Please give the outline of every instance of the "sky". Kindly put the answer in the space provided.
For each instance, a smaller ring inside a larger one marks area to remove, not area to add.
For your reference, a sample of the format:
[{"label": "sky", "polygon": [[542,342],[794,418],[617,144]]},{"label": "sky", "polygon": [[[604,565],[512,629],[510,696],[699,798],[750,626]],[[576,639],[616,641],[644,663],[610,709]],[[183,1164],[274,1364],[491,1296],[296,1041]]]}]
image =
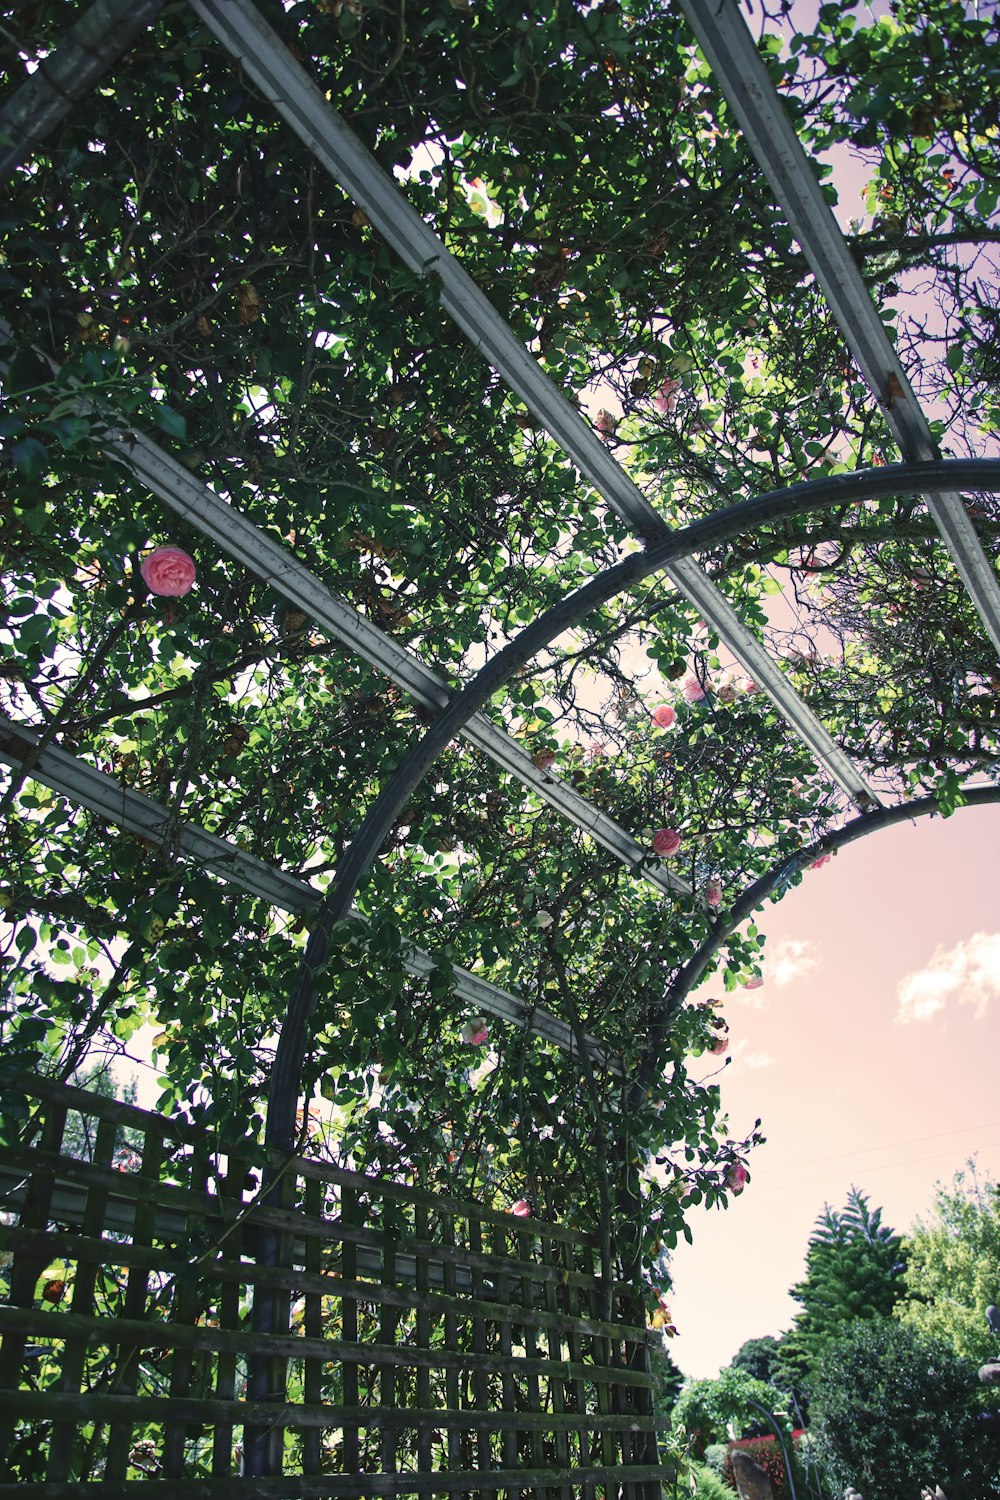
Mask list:
[{"label": "sky", "polygon": [[[1000,1178],[1000,807],[961,810],[950,819],[926,818],[873,835],[846,848],[758,919],[766,938],[763,988],[727,998],[724,1011],[731,1027],[731,1059],[718,1076],[734,1136],[743,1136],[760,1116],[767,1143],[750,1156],[751,1182],[726,1212],[697,1210],[688,1218],[695,1241],[676,1250],[669,1302],[678,1334],[668,1347],[686,1376],[714,1376],[748,1338],[785,1331],[798,1309],[786,1291],[803,1273],[808,1236],[825,1203],[839,1208],[854,1184],[885,1208],[885,1222],[901,1231],[932,1210],[935,1180],[947,1181],[975,1153],[982,1175]],[[710,979],[696,992],[699,999],[714,993]]]}]

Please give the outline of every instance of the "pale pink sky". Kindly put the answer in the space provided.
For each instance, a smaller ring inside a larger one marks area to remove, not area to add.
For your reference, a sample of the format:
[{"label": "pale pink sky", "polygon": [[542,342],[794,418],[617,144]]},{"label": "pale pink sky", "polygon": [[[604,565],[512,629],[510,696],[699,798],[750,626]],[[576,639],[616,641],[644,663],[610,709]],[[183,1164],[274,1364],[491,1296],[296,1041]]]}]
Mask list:
[{"label": "pale pink sky", "polygon": [[[720,1076],[734,1135],[743,1135],[760,1115],[769,1141],[750,1158],[751,1182],[727,1212],[696,1212],[690,1219],[695,1244],[676,1250],[670,1306],[680,1335],[669,1346],[685,1375],[715,1375],[746,1339],[787,1329],[797,1309],[786,1289],[801,1277],[808,1235],[825,1202],[840,1207],[853,1183],[885,1208],[886,1221],[901,1231],[931,1208],[935,1179],[948,1179],[975,1152],[984,1175],[1000,1176],[1000,910],[1000,807],[959,811],[951,820],[925,819],[875,835],[846,849],[760,917],[766,937],[764,988],[726,1001],[734,1058]],[[932,978],[911,989],[911,1010],[938,998],[943,1007],[923,1019],[902,1020],[900,985],[938,955]],[[795,944],[816,964],[794,974]],[[698,993],[712,993],[711,980]]]}]

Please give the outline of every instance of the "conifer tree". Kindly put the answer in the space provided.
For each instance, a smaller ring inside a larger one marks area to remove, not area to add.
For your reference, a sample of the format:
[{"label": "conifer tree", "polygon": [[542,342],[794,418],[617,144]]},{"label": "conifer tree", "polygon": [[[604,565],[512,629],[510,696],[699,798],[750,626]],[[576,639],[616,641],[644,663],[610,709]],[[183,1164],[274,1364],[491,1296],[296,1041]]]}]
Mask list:
[{"label": "conifer tree", "polygon": [[844,1209],[835,1212],[826,1204],[809,1241],[805,1278],[789,1291],[802,1308],[781,1347],[779,1380],[785,1387],[807,1386],[824,1353],[842,1337],[850,1323],[889,1314],[906,1292],[901,1276],[905,1266],[901,1236],[882,1222],[882,1208],[870,1208],[867,1196],[852,1186]]}]

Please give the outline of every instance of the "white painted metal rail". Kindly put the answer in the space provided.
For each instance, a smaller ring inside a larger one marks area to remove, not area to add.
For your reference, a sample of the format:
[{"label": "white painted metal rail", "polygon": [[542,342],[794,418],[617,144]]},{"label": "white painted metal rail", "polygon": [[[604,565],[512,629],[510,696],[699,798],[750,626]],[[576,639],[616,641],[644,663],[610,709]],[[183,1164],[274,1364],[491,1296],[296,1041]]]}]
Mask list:
[{"label": "white painted metal rail", "polygon": [[[305,880],[272,866],[193,823],[177,820],[170,810],[142,794],[133,791],[73,755],[51,746],[37,752],[38,733],[0,714],[0,762],[17,769],[74,803],[160,847],[164,852],[182,854],[222,880],[284,911],[305,912],[318,905],[323,895]],[[573,1030],[568,1024],[466,969],[455,967],[455,993],[473,1012],[490,1014],[526,1030],[572,1054],[578,1053]],[[432,955],[411,946],[403,959],[408,972],[417,977],[427,977],[437,967]],[[621,1075],[621,1067],[596,1040],[587,1037],[587,1046],[593,1057]]]},{"label": "white painted metal rail", "polygon": [[[340,117],[249,0],[189,0],[194,10],[242,63],[259,88],[328,171],[343,186],[411,270],[439,281],[441,305],[621,518],[648,543],[668,533],[667,523],[610,454],[605,445],[523,346],[487,298]],[[695,561],[689,558],[664,569],[671,582],[686,595],[783,714],[829,774],[860,808],[877,800],[859,771],[799,696],[768,653]]]},{"label": "white painted metal rail", "polygon": [[[130,432],[105,440],[152,493],[297,608],[303,611],[326,633],[356,652],[424,707],[438,713],[452,696],[447,684],[415,656],[326,587],[305,566],[144,434]],[[530,754],[480,712],[462,731],[462,735],[567,820],[582,830],[633,872],[642,867],[641,876],[661,891],[690,894],[690,884],[658,862],[648,863],[649,851],[615,821],[557,777],[536,767]],[[11,327],[0,319],[0,339],[12,339]],[[0,373],[7,367],[0,356]]]},{"label": "white painted metal rail", "polygon": [[[810,265],[868,385],[884,411],[885,419],[906,461],[925,461],[939,456],[938,445],[832,211],[826,201],[805,152],[734,0],[680,0],[681,7]],[[960,494],[927,495],[926,502],[955,565],[995,647],[1000,651],[1000,585],[966,512]]]}]

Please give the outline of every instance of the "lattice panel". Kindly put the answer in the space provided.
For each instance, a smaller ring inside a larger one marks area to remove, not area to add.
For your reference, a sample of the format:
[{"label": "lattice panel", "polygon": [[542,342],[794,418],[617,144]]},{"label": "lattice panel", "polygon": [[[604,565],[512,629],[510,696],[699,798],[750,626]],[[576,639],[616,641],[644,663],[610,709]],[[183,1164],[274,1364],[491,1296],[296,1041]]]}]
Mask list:
[{"label": "lattice panel", "polygon": [[602,1282],[595,1245],[565,1227],[514,1217],[295,1156],[278,1164],[278,1181],[263,1203],[259,1152],[90,1094],[38,1084],[25,1089],[27,1111],[21,1145],[1,1148],[0,1442],[5,1470],[0,1492],[204,1495],[430,1495],[658,1496],[670,1470],[658,1464],[645,1334],[631,1289]]}]

